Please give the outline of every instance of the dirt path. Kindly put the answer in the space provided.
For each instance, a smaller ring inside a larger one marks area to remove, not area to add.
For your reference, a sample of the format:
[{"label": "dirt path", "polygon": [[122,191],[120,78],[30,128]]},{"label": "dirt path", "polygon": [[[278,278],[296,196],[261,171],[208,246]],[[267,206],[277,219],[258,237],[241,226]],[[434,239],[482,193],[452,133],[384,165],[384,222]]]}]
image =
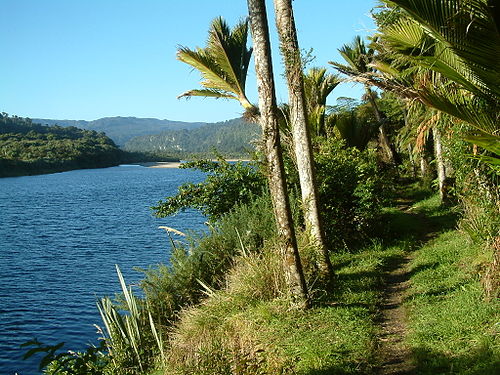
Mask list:
[{"label": "dirt path", "polygon": [[403,343],[406,332],[406,313],[403,304],[404,295],[408,286],[409,276],[407,266],[411,258],[407,256],[396,260],[392,263],[387,265],[386,272],[383,301],[380,307],[380,314],[379,323],[381,327],[381,333],[379,339],[379,346],[377,350],[377,356],[380,361],[380,365],[376,370],[376,374],[382,375],[397,374],[414,374],[414,367],[411,361],[411,352]]},{"label": "dirt path", "polygon": [[[409,272],[408,265],[412,258],[410,254],[406,254],[404,257],[394,260],[385,267],[384,280],[383,295],[378,322],[381,328],[381,332],[379,338],[379,345],[377,349],[377,355],[380,365],[375,370],[376,375],[406,375],[415,374],[415,368],[412,362],[412,354],[410,348],[405,346],[404,341],[407,331],[406,322],[407,324],[406,312],[403,303],[409,284]],[[417,221],[415,227],[417,236],[417,240],[424,244],[436,236],[436,226],[431,224],[428,218],[424,215],[412,211],[410,202],[404,200],[400,202],[399,209],[406,214],[413,216]]]}]

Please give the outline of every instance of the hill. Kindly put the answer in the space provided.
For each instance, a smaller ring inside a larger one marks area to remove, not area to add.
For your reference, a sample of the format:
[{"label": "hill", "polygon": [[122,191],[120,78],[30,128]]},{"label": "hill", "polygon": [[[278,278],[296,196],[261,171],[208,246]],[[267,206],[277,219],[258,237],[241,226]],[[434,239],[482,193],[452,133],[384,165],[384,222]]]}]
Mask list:
[{"label": "hill", "polygon": [[122,151],[116,146],[114,142],[103,133],[99,133],[95,131],[79,129],[75,127],[45,126],[40,124],[35,124],[31,120],[15,116],[11,117],[5,114],[0,114],[0,177],[38,174],[55,172],[75,169],[107,167],[119,164],[122,157]]},{"label": "hill", "polygon": [[258,125],[246,122],[243,118],[238,118],[222,122],[209,124],[193,129],[172,130],[164,131],[159,134],[141,136],[133,138],[126,143],[124,149],[130,151],[153,152],[166,152],[180,156],[184,156],[192,154],[203,154],[210,153],[213,149],[217,149],[220,153],[226,156],[238,156],[247,155],[248,151],[255,149],[252,144],[255,140],[260,138],[260,129]]},{"label": "hill", "polygon": [[36,119],[32,119],[32,123],[38,123],[48,125],[57,125],[65,127],[72,126],[80,128],[99,132],[103,132],[114,141],[117,145],[122,146],[131,139],[137,136],[159,133],[163,131],[171,130],[190,129],[194,129],[207,124],[202,122],[185,122],[179,121],[163,120],[152,118],[120,117],[105,117],[93,121],[77,120]]}]

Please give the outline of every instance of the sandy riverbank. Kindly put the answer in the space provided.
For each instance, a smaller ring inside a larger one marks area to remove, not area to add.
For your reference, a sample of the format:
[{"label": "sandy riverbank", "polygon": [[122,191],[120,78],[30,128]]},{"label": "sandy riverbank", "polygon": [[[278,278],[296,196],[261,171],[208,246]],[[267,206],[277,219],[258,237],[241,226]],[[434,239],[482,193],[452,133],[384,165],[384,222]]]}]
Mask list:
[{"label": "sandy riverbank", "polygon": [[[181,162],[145,162],[141,163],[137,164],[140,165],[144,167],[153,168],[179,168],[179,166],[183,163]],[[226,159],[227,162],[249,161],[251,160],[245,159]],[[217,161],[216,159],[212,159],[212,161]]]},{"label": "sandy riverbank", "polygon": [[139,163],[139,165],[150,168],[179,168],[179,167],[181,164],[181,162],[146,162],[142,163]]}]

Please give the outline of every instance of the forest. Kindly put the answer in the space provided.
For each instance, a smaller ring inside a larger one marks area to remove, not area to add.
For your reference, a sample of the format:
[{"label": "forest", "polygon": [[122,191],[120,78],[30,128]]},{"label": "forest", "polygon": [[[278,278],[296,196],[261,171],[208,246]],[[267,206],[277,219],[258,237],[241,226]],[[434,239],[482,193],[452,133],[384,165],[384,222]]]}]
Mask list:
[{"label": "forest", "polygon": [[[275,29],[268,26],[266,1],[248,0],[249,17],[231,28],[221,16],[212,20],[204,48],[179,47],[177,58],[202,74],[201,87],[180,94],[185,97],[201,96],[238,100],[245,112],[245,120],[259,124],[263,132],[252,162],[231,164],[225,161],[198,160],[183,166],[204,171],[207,177],[202,183],[181,185],[176,195],[161,200],[153,210],[159,218],[193,207],[206,214],[208,233],[186,235],[168,227],[173,251],[168,264],[149,267],[140,286],[129,286],[117,267],[122,294],[115,298],[103,297],[97,303],[102,319],[100,344],[78,353],[61,350],[62,344],[51,346],[35,341],[29,354],[45,352],[41,367],[48,374],[425,374],[497,374],[500,367],[500,74],[500,10],[497,0],[384,0],[372,11],[378,30],[367,40],[358,37],[338,47],[343,61],[330,61],[327,67],[309,67],[299,47],[291,0],[274,0]],[[274,90],[269,31],[278,34],[289,95],[288,104],[278,104]],[[334,106],[327,106],[327,97],[342,81],[361,83],[366,93],[360,101],[344,98]],[[258,104],[251,103],[245,91],[246,74],[253,55],[259,96]]]},{"label": "forest", "polygon": [[1,113],[0,118],[0,177],[8,177],[49,173],[78,169],[108,167],[126,163],[162,160],[162,161],[179,160],[171,156],[158,153],[126,152],[119,149],[112,140],[103,133],[90,130],[85,130],[74,127],[62,127],[57,125],[49,126],[33,123],[30,119]]},{"label": "forest", "polygon": [[199,158],[204,156],[208,157],[216,150],[226,157],[248,157],[248,154],[254,150],[254,144],[261,134],[258,125],[253,123],[248,123],[243,119],[239,118],[223,122],[207,124],[193,129],[167,130],[157,134],[153,134],[135,137],[130,140],[124,145],[124,149],[129,151],[150,152],[165,152],[183,159]]}]

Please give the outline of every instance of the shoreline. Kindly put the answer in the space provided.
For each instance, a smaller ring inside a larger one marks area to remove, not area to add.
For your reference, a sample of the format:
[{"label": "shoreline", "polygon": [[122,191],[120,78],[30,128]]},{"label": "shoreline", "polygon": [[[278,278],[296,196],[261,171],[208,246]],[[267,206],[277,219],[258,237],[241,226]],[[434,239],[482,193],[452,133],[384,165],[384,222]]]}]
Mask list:
[{"label": "shoreline", "polygon": [[[149,168],[179,168],[182,163],[187,161],[180,161],[178,162],[146,162],[134,163],[132,164],[137,165]],[[248,159],[226,159],[227,162],[240,162],[238,161],[246,162],[251,161]],[[211,159],[211,161],[217,161],[217,159]]]},{"label": "shoreline", "polygon": [[149,168],[179,168],[179,167],[181,164],[181,162],[141,162],[143,163],[139,163],[135,164],[138,165]]}]

